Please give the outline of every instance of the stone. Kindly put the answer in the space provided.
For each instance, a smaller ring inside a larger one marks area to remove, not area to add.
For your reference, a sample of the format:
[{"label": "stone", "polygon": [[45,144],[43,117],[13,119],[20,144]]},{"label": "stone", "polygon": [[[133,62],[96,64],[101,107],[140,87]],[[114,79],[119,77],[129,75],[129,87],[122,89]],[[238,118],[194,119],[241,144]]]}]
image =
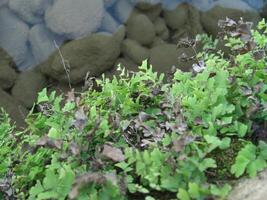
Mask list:
[{"label": "stone", "polygon": [[136,7],[141,10],[145,10],[145,11],[150,9],[154,7],[153,6],[161,3],[161,0],[131,0],[132,3],[135,4]]},{"label": "stone", "polygon": [[61,37],[55,34],[48,29],[46,27],[44,24],[37,24],[30,29],[29,36],[29,40],[34,58],[36,62],[36,64],[38,64],[46,60],[56,49],[56,45],[60,46],[63,42],[65,37]]},{"label": "stone", "polygon": [[137,43],[137,42],[130,39],[127,39],[123,41],[121,47],[122,54],[126,57],[128,57],[135,63],[139,65],[143,62],[142,61],[149,58],[149,50],[146,48]]},{"label": "stone", "polygon": [[260,21],[260,17],[258,13],[254,11],[250,10],[248,11],[247,9],[246,11],[235,9],[230,8],[226,8],[219,6],[215,6],[210,10],[206,12],[203,12],[201,16],[201,21],[204,28],[207,32],[209,34],[210,34],[215,37],[217,36],[218,32],[220,32],[220,28],[218,26],[218,20],[220,19],[224,19],[227,17],[228,17],[234,20],[239,20],[241,16],[245,21],[249,21],[254,23],[254,25],[258,23]]},{"label": "stone", "polygon": [[114,14],[119,21],[121,23],[125,23],[127,21],[131,14],[133,10],[133,8],[134,6],[126,0],[117,0],[117,1],[114,6]]},{"label": "stone", "polygon": [[15,71],[10,65],[12,62],[12,60],[10,56],[1,48],[0,49],[0,84],[0,88],[4,89],[8,89],[12,87],[13,86],[15,81],[17,77],[17,73]]},{"label": "stone", "polygon": [[160,35],[166,31],[168,29],[164,19],[160,17],[158,17],[155,21],[154,23],[156,35]]},{"label": "stone", "polygon": [[188,48],[188,49],[183,48],[177,49],[176,45],[172,44],[162,44],[164,45],[160,45],[153,47],[150,51],[150,57],[149,62],[152,66],[154,70],[160,73],[165,73],[170,71],[172,66],[174,66],[184,71],[190,71],[193,63],[192,61],[188,62],[180,62],[178,58],[183,54],[181,53],[185,53],[189,56],[195,55],[193,50]]},{"label": "stone", "polygon": [[113,6],[113,4],[117,1],[115,0],[104,0],[104,4],[105,8],[109,8],[109,7]]},{"label": "stone", "polygon": [[18,129],[25,127],[25,120],[24,120],[28,113],[28,110],[22,105],[14,98],[6,92],[0,89],[0,107],[4,108],[4,109],[9,115],[12,120],[12,122],[15,122],[17,126]]},{"label": "stone", "polygon": [[35,24],[40,23],[43,21],[43,17],[42,15],[45,9],[50,5],[51,1],[49,0],[22,0],[9,0],[9,8],[13,11],[22,19],[26,22],[30,24]]},{"label": "stone", "polygon": [[244,178],[238,181],[238,182],[233,188],[227,199],[230,200],[262,200],[266,199],[267,193],[267,187],[266,189],[267,181],[267,170],[264,170],[257,175],[257,177],[253,178]]},{"label": "stone", "polygon": [[8,9],[9,8],[2,7],[0,10],[0,47],[1,47],[7,51],[7,52],[12,58],[16,64],[20,71],[35,65],[35,63],[32,55],[28,45],[27,44],[28,37],[29,31],[29,26]]},{"label": "stone", "polygon": [[56,52],[44,63],[37,68],[41,70],[41,72],[58,81],[68,83],[69,81],[73,84],[79,83],[83,81],[87,73],[89,72],[91,76],[97,77],[105,71],[113,66],[120,54],[121,39],[124,35],[124,31],[123,26],[114,36],[110,36],[102,34],[91,34],[90,36],[80,39],[72,41],[64,45],[60,48],[65,60],[66,67],[65,69],[63,65],[61,56]]},{"label": "stone", "polygon": [[205,33],[202,26],[200,19],[200,14],[198,10],[192,6],[191,5],[187,5],[188,13],[188,21],[187,19],[184,25],[183,25],[178,29],[174,31],[172,36],[171,37],[171,42],[177,44],[181,38],[185,38],[186,37],[191,38],[195,38],[196,35]]},{"label": "stone", "polygon": [[160,45],[167,44],[161,37],[155,37],[153,43],[151,45],[152,48]]},{"label": "stone", "polygon": [[148,45],[152,43],[155,36],[156,35],[154,26],[152,22],[150,21],[148,17],[142,14],[138,14],[130,18],[129,20],[126,27],[127,31],[127,37],[130,39],[137,41],[139,44],[144,45]]},{"label": "stone", "polygon": [[120,57],[120,59],[119,57],[115,63],[114,67],[104,72],[104,76],[107,78],[112,79],[113,77],[114,76],[119,77],[119,76],[121,72],[117,70],[118,66],[121,66],[121,68],[124,68],[130,72],[130,71],[134,72],[138,71],[138,65],[133,62],[130,58],[124,57]]},{"label": "stone", "polygon": [[162,8],[160,4],[155,4],[157,5],[153,5],[150,9],[142,10],[140,10],[142,14],[145,14],[151,21],[152,22],[153,22],[158,18],[162,11]]},{"label": "stone", "polygon": [[168,27],[169,27],[174,30],[180,29],[186,22],[188,19],[188,4],[183,3],[183,4],[176,5],[178,6],[173,10],[164,10],[163,15],[166,23]]},{"label": "stone", "polygon": [[74,4],[72,0],[66,0],[62,1],[56,1],[51,8],[46,10],[45,15],[45,20],[47,27],[57,34],[63,35],[70,39],[75,39],[79,38],[84,37],[96,31],[100,27],[104,14],[104,6],[103,1],[95,0],[76,0]]},{"label": "stone", "polygon": [[38,93],[39,92],[45,87],[47,82],[45,77],[40,73],[33,70],[29,70],[24,72],[23,72],[19,75],[11,92],[13,97],[18,101],[24,106],[29,109],[32,108],[32,107],[34,103],[37,99]]},{"label": "stone", "polygon": [[1,0],[0,5],[0,7],[5,6],[8,2],[8,0]]},{"label": "stone", "polygon": [[111,14],[105,11],[105,12],[102,22],[100,29],[101,31],[105,31],[111,33],[115,33],[117,30],[119,26],[119,23],[115,20]]}]

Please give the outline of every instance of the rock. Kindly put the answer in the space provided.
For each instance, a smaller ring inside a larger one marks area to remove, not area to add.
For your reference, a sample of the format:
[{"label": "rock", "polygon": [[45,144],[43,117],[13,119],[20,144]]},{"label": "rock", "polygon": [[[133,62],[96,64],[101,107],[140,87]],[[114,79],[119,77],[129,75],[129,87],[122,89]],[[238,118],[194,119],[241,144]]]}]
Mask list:
[{"label": "rock", "polygon": [[91,34],[90,36],[80,39],[72,41],[62,46],[61,49],[62,54],[68,62],[69,66],[66,64],[67,69],[66,70],[62,64],[62,58],[56,52],[50,57],[48,61],[41,65],[40,66],[40,70],[44,73],[51,77],[60,82],[64,82],[68,83],[68,76],[66,72],[69,69],[69,76],[71,84],[76,84],[83,81],[87,73],[90,72],[90,76],[98,76],[108,69],[112,67],[120,54],[120,46],[121,42],[120,40],[123,35],[123,28],[117,33],[113,36],[109,36],[101,34]]},{"label": "rock", "polygon": [[152,22],[148,19],[148,17],[142,14],[139,14],[132,17],[129,20],[126,27],[127,31],[127,37],[131,39],[136,40],[139,44],[143,45],[147,45],[151,44],[155,36],[156,35],[154,26]]},{"label": "rock", "polygon": [[249,21],[255,23],[253,24],[257,24],[259,22],[260,18],[259,14],[257,12],[251,11],[245,11],[236,9],[228,8],[224,8],[220,6],[215,6],[215,7],[208,11],[203,13],[201,16],[202,25],[207,32],[208,33],[215,37],[216,37],[220,29],[217,24],[219,19],[224,19],[227,17],[232,18],[230,19],[239,20],[242,16],[245,21]]},{"label": "rock", "polygon": [[8,89],[12,87],[17,77],[17,75],[15,71],[10,65],[12,62],[12,60],[8,54],[1,48],[0,49],[0,84],[0,89]]},{"label": "rock", "polygon": [[190,38],[196,38],[194,37],[198,34],[203,34],[204,32],[200,19],[200,12],[190,5],[187,6],[188,12],[188,20],[186,20],[185,24],[180,27],[179,29],[175,30],[171,38],[171,42],[177,44],[180,39],[183,38],[187,37]]},{"label": "rock", "polygon": [[141,10],[145,10],[145,11],[150,9],[154,7],[154,5],[162,3],[161,2],[161,0],[131,0],[132,3],[137,5],[136,6],[136,7]]},{"label": "rock", "polygon": [[56,47],[54,42],[54,40],[59,47],[63,42],[64,40],[64,38],[57,35],[53,33],[49,30],[46,28],[44,24],[37,24],[31,28],[29,35],[29,40],[34,57],[36,61],[36,64],[40,63],[47,59],[56,49]]},{"label": "rock", "polygon": [[76,0],[74,4],[72,0],[65,0],[63,1],[56,1],[51,8],[46,10],[45,15],[45,20],[47,27],[57,34],[63,35],[71,39],[76,39],[90,34],[96,31],[100,27],[104,13],[104,8],[103,1],[95,0]]},{"label": "rock", "polygon": [[170,32],[166,25],[166,24],[163,18],[160,17],[156,19],[154,23],[156,34],[158,36],[162,39],[165,40],[169,39],[170,35]]},{"label": "rock", "polygon": [[13,11],[22,19],[26,22],[31,24],[35,24],[40,23],[43,21],[43,17],[42,15],[44,11],[50,4],[50,0],[22,0],[24,1],[18,0],[9,0],[9,8]]},{"label": "rock", "polygon": [[0,10],[0,46],[6,50],[8,54],[12,57],[14,61],[20,70],[22,70],[35,65],[33,57],[29,48],[27,44],[27,42],[29,31],[29,26],[20,19],[8,9],[4,7],[3,6]]},{"label": "rock", "polygon": [[157,5],[153,5],[150,9],[145,10],[141,10],[141,12],[147,16],[151,21],[152,22],[153,22],[158,18],[162,11],[162,8],[160,4],[155,4]]},{"label": "rock", "polygon": [[109,7],[113,6],[113,4],[117,1],[115,0],[104,0],[104,4],[105,8],[109,8]]},{"label": "rock", "polygon": [[174,66],[184,71],[188,71],[190,70],[193,63],[194,62],[186,62],[186,63],[179,61],[178,57],[182,55],[182,53],[186,53],[189,57],[190,56],[194,55],[194,51],[191,49],[184,49],[186,48],[177,49],[176,45],[172,44],[164,44],[152,48],[150,51],[150,56],[149,63],[152,65],[154,70],[160,73],[164,73],[169,72],[172,66]]},{"label": "rock", "polygon": [[266,189],[267,181],[267,170],[260,172],[259,175],[257,177],[253,178],[244,178],[239,181],[238,182],[234,187],[227,199],[230,200],[262,200],[266,199],[267,193],[267,187]]},{"label": "rock", "polygon": [[130,15],[132,12],[134,6],[131,4],[126,0],[117,0],[116,4],[114,6],[114,12],[116,17],[119,21],[121,23],[125,23],[128,19]]},{"label": "rock", "polygon": [[119,24],[109,13],[105,11],[105,12],[102,22],[100,29],[101,31],[105,31],[111,33],[115,33],[117,30],[119,26]]},{"label": "rock", "polygon": [[267,16],[267,3],[262,9],[260,13],[261,13],[261,17],[265,18],[266,20]]},{"label": "rock", "polygon": [[110,69],[104,72],[105,77],[111,79],[113,78],[113,76],[119,77],[119,76],[121,72],[117,70],[117,69],[119,65],[123,68],[124,68],[129,71],[134,71],[134,72],[138,71],[138,65],[136,64],[130,59],[126,57],[120,57],[116,62],[113,68]]},{"label": "rock", "polygon": [[152,48],[158,46],[165,44],[167,44],[163,39],[159,37],[155,37],[153,43],[151,45]]},{"label": "rock", "polygon": [[132,61],[138,65],[139,65],[143,62],[142,61],[149,58],[149,50],[146,48],[140,45],[136,42],[130,39],[127,39],[122,42],[121,50],[123,55],[130,58]]},{"label": "rock", "polygon": [[23,106],[16,100],[10,95],[6,92],[0,89],[0,97],[1,95],[0,102],[0,107],[4,108],[4,110],[8,113],[12,120],[12,122],[16,122],[17,127],[18,129],[24,127],[25,127],[25,122],[24,120],[28,113],[28,110]]},{"label": "rock", "polygon": [[31,70],[23,72],[19,75],[11,92],[13,97],[18,101],[24,106],[27,108],[32,108],[33,105],[36,100],[39,91],[40,92],[46,85],[46,79],[41,73]]},{"label": "rock", "polygon": [[1,0],[0,5],[0,7],[5,6],[8,2],[8,0]]},{"label": "rock", "polygon": [[180,28],[185,24],[188,19],[188,4],[182,3],[184,4],[180,4],[173,10],[164,10],[163,15],[167,25],[171,28],[171,29],[176,30]]},{"label": "rock", "polygon": [[161,34],[168,29],[165,22],[163,18],[159,17],[155,20],[154,25],[155,27],[155,31],[157,35],[161,35]]}]

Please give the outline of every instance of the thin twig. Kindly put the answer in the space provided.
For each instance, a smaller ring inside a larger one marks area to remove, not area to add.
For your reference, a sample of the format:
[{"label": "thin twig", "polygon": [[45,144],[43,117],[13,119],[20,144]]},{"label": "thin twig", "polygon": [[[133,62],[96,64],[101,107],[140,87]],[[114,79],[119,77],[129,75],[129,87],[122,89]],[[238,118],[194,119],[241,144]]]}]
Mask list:
[{"label": "thin twig", "polygon": [[54,39],[54,44],[58,51],[61,59],[62,64],[66,73],[68,80],[69,88],[72,89],[70,78],[70,74],[69,76],[70,70],[70,65],[68,60],[65,60],[60,49],[55,40]]}]

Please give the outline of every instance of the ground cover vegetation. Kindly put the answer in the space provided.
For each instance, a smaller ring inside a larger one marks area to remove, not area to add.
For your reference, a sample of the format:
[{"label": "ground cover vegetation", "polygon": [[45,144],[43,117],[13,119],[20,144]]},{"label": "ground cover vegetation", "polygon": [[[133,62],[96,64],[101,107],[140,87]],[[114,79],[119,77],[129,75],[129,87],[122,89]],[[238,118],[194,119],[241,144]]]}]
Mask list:
[{"label": "ground cover vegetation", "polygon": [[152,200],[157,199],[225,199],[231,189],[232,180],[245,176],[254,177],[260,171],[267,167],[267,135],[266,130],[267,108],[267,63],[265,54],[267,41],[267,27],[264,21],[260,22],[256,30],[251,30],[251,23],[241,21],[237,22],[229,19],[218,22],[223,31],[222,36],[232,53],[226,56],[220,51],[215,50],[216,41],[207,36],[198,36],[196,40],[182,40],[177,47],[195,48],[196,43],[201,43],[203,51],[190,58],[183,54],[181,59],[196,59],[192,72],[183,72],[175,68],[169,75],[157,74],[147,61],[143,62],[139,72],[132,73],[119,66],[120,77],[96,79],[98,90],[93,88],[89,77],[86,81],[87,88],[85,92],[78,94],[73,90],[66,95],[57,96],[54,92],[48,93],[46,88],[40,92],[35,106],[26,119],[28,126],[22,131],[17,131],[5,112],[1,110],[0,139],[0,199],[28,199],[32,200],[57,199],[99,200],[140,199]]}]

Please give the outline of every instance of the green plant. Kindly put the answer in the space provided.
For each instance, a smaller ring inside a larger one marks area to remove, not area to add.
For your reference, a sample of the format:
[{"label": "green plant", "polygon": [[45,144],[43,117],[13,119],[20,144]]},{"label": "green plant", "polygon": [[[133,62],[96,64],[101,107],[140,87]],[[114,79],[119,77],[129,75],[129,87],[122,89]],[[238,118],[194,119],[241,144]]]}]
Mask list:
[{"label": "green plant", "polygon": [[[40,92],[35,107],[39,112],[31,111],[26,120],[28,126],[21,132],[14,131],[6,114],[1,115],[0,136],[1,141],[0,160],[1,184],[7,175],[11,173],[11,184],[16,198],[36,200],[53,199],[119,199],[133,199],[137,197],[150,200],[155,199],[203,199],[210,197],[225,199],[231,189],[227,178],[234,176],[239,177],[243,175],[255,176],[257,172],[266,168],[267,147],[266,140],[266,132],[258,132],[266,127],[267,110],[266,105],[267,78],[265,49],[266,45],[266,26],[264,22],[259,23],[259,30],[252,31],[246,22],[233,22],[228,19],[220,23],[225,33],[226,44],[233,49],[231,59],[224,56],[222,52],[217,52],[211,38],[202,35],[198,39],[206,44],[203,51],[195,56],[196,62],[191,72],[183,72],[178,69],[170,76],[170,81],[166,82],[164,75],[158,75],[145,60],[137,72],[132,74],[123,68],[118,69],[121,73],[119,77],[115,77],[111,80],[104,77],[96,80],[99,90],[91,88],[80,94],[71,91],[65,96],[57,96],[55,92],[48,93],[46,88]],[[225,160],[221,161],[218,157],[225,152]],[[8,195],[4,188],[0,188],[2,195]],[[246,27],[246,31],[240,31],[240,27]],[[236,39],[229,35],[237,35]],[[247,37],[240,37],[245,33]]]}]

